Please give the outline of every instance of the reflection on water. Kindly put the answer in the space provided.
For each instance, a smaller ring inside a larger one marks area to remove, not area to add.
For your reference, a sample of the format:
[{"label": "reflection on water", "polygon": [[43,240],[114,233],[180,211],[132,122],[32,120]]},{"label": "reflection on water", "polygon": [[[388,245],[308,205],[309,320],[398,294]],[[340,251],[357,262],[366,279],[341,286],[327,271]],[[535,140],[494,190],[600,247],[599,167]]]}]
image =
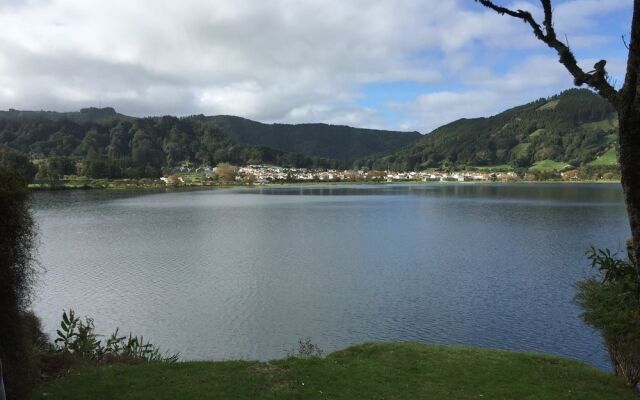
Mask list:
[{"label": "reflection on water", "polygon": [[99,329],[106,333],[117,326],[148,336],[165,348],[180,352],[186,359],[279,358],[302,337],[309,337],[327,351],[366,341],[399,340],[463,344],[545,352],[581,359],[606,369],[608,364],[599,338],[579,321],[579,310],[572,303],[573,283],[591,273],[583,252],[591,244],[621,250],[629,233],[619,185],[463,185],[364,185],[291,186],[160,193],[96,191],[37,193],[33,199],[41,232],[40,259],[48,271],[42,275],[36,309],[52,333],[62,308],[71,308],[95,318]]}]

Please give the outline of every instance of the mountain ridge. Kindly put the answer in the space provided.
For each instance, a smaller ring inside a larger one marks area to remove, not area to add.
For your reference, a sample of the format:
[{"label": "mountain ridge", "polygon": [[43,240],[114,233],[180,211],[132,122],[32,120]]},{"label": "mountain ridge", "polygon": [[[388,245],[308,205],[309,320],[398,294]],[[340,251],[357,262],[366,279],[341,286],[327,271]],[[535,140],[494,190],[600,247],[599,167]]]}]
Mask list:
[{"label": "mountain ridge", "polygon": [[23,111],[16,110],[0,111],[0,144],[29,155],[31,159],[68,158],[75,160],[98,160],[115,170],[125,171],[133,169],[135,173],[119,175],[157,176],[161,169],[174,166],[183,161],[212,165],[223,161],[240,165],[264,163],[295,167],[322,168],[367,168],[377,170],[418,170],[428,168],[508,166],[512,168],[531,168],[540,165],[553,168],[557,165],[579,167],[586,165],[615,167],[617,143],[617,121],[615,111],[605,100],[587,89],[570,89],[552,97],[538,99],[506,110],[489,117],[463,118],[441,126],[425,136],[415,132],[388,131],[318,123],[290,124],[266,124],[240,117],[225,115],[212,116],[196,115],[181,117],[132,117],[117,113],[114,108],[85,108],[77,112]]},{"label": "mountain ridge", "polygon": [[529,167],[546,160],[566,163],[576,167],[590,163],[617,145],[617,120],[615,110],[607,101],[587,89],[569,89],[557,95],[536,100],[504,111],[489,117],[459,119],[437,128],[413,143],[387,153],[357,160],[355,166],[375,169],[414,170],[427,168],[455,166],[484,166],[508,164],[514,167]]},{"label": "mountain ridge", "polygon": [[59,122],[67,120],[80,124],[96,123],[101,124],[122,120],[131,122],[137,120],[171,118],[177,118],[181,120],[203,120],[240,145],[261,146],[288,153],[295,153],[310,157],[333,159],[343,162],[350,162],[361,157],[391,150],[413,142],[421,137],[421,133],[372,129],[321,123],[310,123],[294,124],[276,123],[268,124],[241,117],[229,115],[206,116],[201,114],[181,117],[165,116],[133,117],[117,113],[113,107],[100,108],[88,107],[75,112],[35,111],[24,111],[12,109],[0,112],[0,120],[22,121],[41,120]]}]

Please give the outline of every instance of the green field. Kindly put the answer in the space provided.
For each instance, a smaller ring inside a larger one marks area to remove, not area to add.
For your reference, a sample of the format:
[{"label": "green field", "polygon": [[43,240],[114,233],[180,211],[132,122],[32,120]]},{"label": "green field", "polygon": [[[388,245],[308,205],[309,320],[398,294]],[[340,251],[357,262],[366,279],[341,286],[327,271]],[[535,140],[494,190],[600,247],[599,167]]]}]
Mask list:
[{"label": "green field", "polygon": [[538,108],[537,111],[550,110],[551,110],[555,109],[559,102],[559,100],[553,100],[546,103]]},{"label": "green field", "polygon": [[170,364],[115,365],[102,367],[90,367],[70,372],[68,376],[37,388],[34,399],[155,399],[412,399],[446,400],[485,399],[578,399],[582,400],[637,399],[636,395],[624,386],[622,380],[579,362],[535,354],[515,353],[494,350],[406,343],[357,345],[322,358],[298,359],[292,358],[268,362],[234,361],[212,362],[189,362]]},{"label": "green field", "polygon": [[532,169],[537,170],[542,172],[559,171],[567,167],[568,164],[547,159],[546,160],[539,161],[529,168]]},{"label": "green field", "polygon": [[596,131],[601,130],[606,132],[613,131],[617,131],[618,126],[618,122],[617,117],[613,117],[599,121],[587,123],[582,124],[582,127],[591,130]]},{"label": "green field", "polygon": [[545,133],[545,129],[544,129],[541,128],[536,130],[530,134],[529,133],[529,138],[532,139],[536,137],[540,136]]},{"label": "green field", "polygon": [[590,161],[589,165],[600,166],[606,166],[617,165],[618,162],[615,148],[611,148],[591,162]]},{"label": "green field", "polygon": [[511,151],[511,155],[516,157],[517,158],[522,158],[526,157],[528,149],[531,145],[528,143],[520,143],[514,147]]},{"label": "green field", "polygon": [[484,166],[475,166],[471,167],[481,171],[498,172],[503,172],[512,171],[514,167],[508,164],[500,164],[502,165]]}]

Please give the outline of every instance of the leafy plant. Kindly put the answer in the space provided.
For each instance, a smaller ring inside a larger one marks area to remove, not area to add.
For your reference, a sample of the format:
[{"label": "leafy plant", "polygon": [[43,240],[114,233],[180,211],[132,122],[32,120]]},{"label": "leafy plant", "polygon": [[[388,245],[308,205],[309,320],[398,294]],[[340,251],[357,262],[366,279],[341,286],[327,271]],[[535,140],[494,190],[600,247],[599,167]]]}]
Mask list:
[{"label": "leafy plant", "polygon": [[613,283],[617,282],[624,283],[628,283],[633,280],[635,270],[631,262],[617,258],[617,253],[612,254],[609,249],[597,249],[592,245],[587,252],[587,257],[591,262],[592,268],[597,268],[603,275],[603,283]]},{"label": "leafy plant", "polygon": [[131,333],[127,336],[119,336],[119,327],[112,333],[104,344],[97,338],[101,336],[95,333],[95,327],[93,319],[87,318],[83,321],[70,309],[68,313],[63,311],[60,327],[57,331],[57,337],[54,341],[57,351],[72,354],[82,359],[104,362],[108,360],[121,359],[135,360],[147,362],[177,362],[180,353],[172,354],[162,353],[159,347],[147,341],[145,342],[143,336],[135,336]]},{"label": "leafy plant", "polygon": [[62,320],[60,325],[60,329],[57,330],[58,337],[55,339],[54,343],[58,346],[61,351],[70,351],[75,340],[77,333],[77,326],[80,321],[75,315],[75,312],[70,308],[68,315],[66,311],[63,311]]},{"label": "leafy plant", "polygon": [[287,352],[287,357],[304,358],[308,358],[321,357],[324,353],[322,349],[316,344],[312,343],[310,338],[300,338],[298,341],[298,346],[297,350],[293,349]]},{"label": "leafy plant", "polygon": [[635,273],[633,261],[620,259],[608,249],[596,249],[592,246],[587,254],[593,265],[600,273],[600,277],[591,277],[576,284],[577,290],[575,301],[583,310],[582,317],[585,322],[600,332],[606,345],[615,374],[624,376],[629,387],[635,388],[640,381],[640,304],[638,300],[638,284]]}]

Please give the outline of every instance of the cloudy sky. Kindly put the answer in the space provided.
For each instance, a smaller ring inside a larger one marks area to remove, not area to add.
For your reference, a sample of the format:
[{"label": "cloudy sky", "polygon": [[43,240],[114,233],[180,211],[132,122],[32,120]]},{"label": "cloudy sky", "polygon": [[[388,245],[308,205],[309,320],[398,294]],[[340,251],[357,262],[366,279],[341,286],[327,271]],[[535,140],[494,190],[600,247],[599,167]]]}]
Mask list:
[{"label": "cloudy sky", "polygon": [[[266,122],[318,122],[425,132],[461,117],[489,116],[511,106],[554,94],[573,85],[552,51],[534,39],[526,24],[490,12],[471,0],[15,0],[0,0],[0,109],[39,109],[67,111],[89,106],[112,106],[122,113],[139,116],[155,115],[232,114]],[[595,61],[605,57],[611,76],[621,85],[626,50],[620,36],[629,34],[632,0],[555,0],[556,29],[560,37],[567,39],[582,65],[589,70]],[[538,2],[503,0],[502,4],[539,13]]]}]

